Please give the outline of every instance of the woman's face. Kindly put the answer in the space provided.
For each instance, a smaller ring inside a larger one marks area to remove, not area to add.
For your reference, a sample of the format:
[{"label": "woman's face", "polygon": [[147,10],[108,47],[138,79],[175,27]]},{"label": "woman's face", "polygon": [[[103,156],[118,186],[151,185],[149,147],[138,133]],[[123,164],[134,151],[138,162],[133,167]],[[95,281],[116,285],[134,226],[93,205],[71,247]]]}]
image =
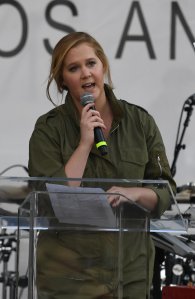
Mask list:
[{"label": "woman's face", "polygon": [[80,99],[83,93],[87,92],[91,93],[96,100],[101,100],[104,95],[104,68],[102,63],[100,59],[96,55],[94,50],[88,43],[83,43],[71,49],[70,50],[64,60],[64,65],[62,73],[63,79],[64,84],[68,89],[72,97],[76,104],[80,103]]}]

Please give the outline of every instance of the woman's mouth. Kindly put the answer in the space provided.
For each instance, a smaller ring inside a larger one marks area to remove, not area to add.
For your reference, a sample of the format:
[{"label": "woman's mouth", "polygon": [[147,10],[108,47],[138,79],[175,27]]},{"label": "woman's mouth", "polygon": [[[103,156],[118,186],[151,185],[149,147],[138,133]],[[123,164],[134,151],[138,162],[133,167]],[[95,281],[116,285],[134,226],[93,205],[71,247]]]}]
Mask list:
[{"label": "woman's mouth", "polygon": [[83,84],[82,87],[84,90],[87,90],[91,89],[95,87],[95,83],[85,83],[87,84]]}]

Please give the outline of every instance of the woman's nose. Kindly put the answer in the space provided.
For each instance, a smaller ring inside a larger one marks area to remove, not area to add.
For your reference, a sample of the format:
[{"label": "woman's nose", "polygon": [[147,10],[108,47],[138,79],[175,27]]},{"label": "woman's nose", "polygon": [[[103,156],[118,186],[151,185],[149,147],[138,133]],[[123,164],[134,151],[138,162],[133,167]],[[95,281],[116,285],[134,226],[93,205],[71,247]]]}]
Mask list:
[{"label": "woman's nose", "polygon": [[84,67],[82,69],[82,78],[87,78],[91,76],[90,70],[88,68]]}]

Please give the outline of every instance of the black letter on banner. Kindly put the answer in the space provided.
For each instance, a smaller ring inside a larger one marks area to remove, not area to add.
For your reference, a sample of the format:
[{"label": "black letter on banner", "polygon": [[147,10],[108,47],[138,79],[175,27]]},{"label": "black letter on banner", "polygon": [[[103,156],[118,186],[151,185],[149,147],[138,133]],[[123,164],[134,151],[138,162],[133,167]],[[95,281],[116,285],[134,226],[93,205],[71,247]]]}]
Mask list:
[{"label": "black letter on banner", "polygon": [[176,17],[177,15],[180,20],[181,24],[182,24],[187,36],[188,36],[193,49],[193,43],[195,39],[185,19],[177,2],[172,2],[172,7],[171,24],[171,35],[170,40],[171,38],[170,45],[170,59],[175,59],[175,54],[176,36]]},{"label": "black letter on banner", "polygon": [[[54,7],[58,5],[63,5],[67,6],[71,9],[72,13],[73,16],[77,16],[78,14],[77,10],[74,4],[71,2],[67,0],[68,1],[60,0],[55,0],[57,1],[53,1],[48,4],[45,15],[47,22],[53,27],[60,30],[68,33],[76,31],[71,27],[66,25],[64,25],[62,24],[53,20],[51,17],[51,11],[53,8]],[[46,48],[47,51],[51,54],[53,49],[52,48],[49,43],[48,39],[44,39],[44,44]]]},{"label": "black letter on banner", "polygon": [[0,5],[5,4],[9,4],[15,7],[19,12],[21,16],[22,24],[22,34],[21,39],[17,47],[14,49],[10,51],[6,51],[0,50],[0,56],[5,57],[11,57],[18,54],[24,46],[26,42],[27,38],[28,23],[26,15],[24,10],[22,6],[17,2],[13,0],[6,0],[0,2]]},{"label": "black letter on banner", "polygon": [[[134,1],[132,4],[129,14],[122,37],[120,42],[119,47],[116,54],[116,58],[120,58],[121,57],[125,42],[128,41],[145,41],[147,45],[149,53],[151,59],[155,59],[156,58],[155,55],[147,28],[140,5],[138,1]],[[133,18],[133,16],[136,10],[140,21],[140,23],[144,33],[141,37],[141,35],[127,35],[128,33],[129,28]]]}]

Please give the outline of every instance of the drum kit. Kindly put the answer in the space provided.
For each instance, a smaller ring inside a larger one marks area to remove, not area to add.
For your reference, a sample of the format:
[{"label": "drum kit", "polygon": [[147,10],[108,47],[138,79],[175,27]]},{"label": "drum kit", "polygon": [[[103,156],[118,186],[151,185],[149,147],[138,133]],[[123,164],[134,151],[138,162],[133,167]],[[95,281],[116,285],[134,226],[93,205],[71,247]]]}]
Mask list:
[{"label": "drum kit", "polygon": [[[176,201],[179,207],[182,216],[187,222],[187,226],[188,228],[186,234],[177,235],[175,236],[167,234],[154,234],[152,235],[156,248],[155,273],[153,281],[153,285],[158,287],[154,288],[154,294],[153,298],[156,299],[161,298],[161,293],[162,285],[166,286],[173,285],[184,285],[195,286],[195,204],[195,183],[191,182],[177,188]],[[171,171],[173,178],[176,173],[176,165],[180,151],[185,149],[186,145],[183,142],[184,137],[187,127],[188,127],[195,103],[195,94],[192,94],[183,104],[179,121],[175,145],[173,161],[171,167]],[[182,128],[181,124],[183,119],[184,113],[186,113]],[[164,277],[162,278],[161,272],[164,272]]]},{"label": "drum kit", "polygon": [[172,285],[181,286],[191,286],[195,287],[195,204],[195,184],[191,182],[177,188],[176,201],[179,207],[182,216],[187,222],[187,232],[183,234],[171,235],[167,233],[152,233],[152,237],[156,248],[156,255],[155,266],[154,271],[155,273],[153,281],[153,299],[157,299],[161,297],[163,286],[168,286]]}]

